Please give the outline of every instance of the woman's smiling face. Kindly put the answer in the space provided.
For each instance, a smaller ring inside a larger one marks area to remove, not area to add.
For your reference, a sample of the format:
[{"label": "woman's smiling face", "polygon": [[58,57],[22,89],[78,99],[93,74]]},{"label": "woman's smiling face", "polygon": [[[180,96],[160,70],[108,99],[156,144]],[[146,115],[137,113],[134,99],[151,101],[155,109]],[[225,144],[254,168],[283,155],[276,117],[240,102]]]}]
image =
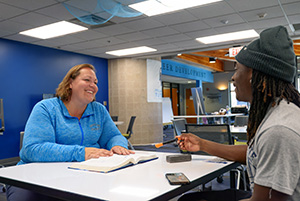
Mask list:
[{"label": "woman's smiling face", "polygon": [[71,101],[74,101],[79,102],[83,104],[88,104],[94,100],[95,96],[98,91],[98,87],[97,85],[98,81],[95,73],[92,69],[88,68],[81,68],[80,73],[75,79],[71,81],[70,87],[72,91]]}]

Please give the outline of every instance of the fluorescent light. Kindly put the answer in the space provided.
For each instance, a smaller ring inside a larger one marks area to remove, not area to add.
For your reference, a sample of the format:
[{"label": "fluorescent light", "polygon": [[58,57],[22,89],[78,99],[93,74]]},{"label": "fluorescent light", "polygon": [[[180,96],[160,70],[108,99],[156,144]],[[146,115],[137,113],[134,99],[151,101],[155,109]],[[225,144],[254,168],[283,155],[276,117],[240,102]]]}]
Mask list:
[{"label": "fluorescent light", "polygon": [[108,54],[116,56],[122,56],[136,54],[144,53],[149,52],[157,51],[158,50],[145,46],[140,46],[142,47],[138,47],[125,49],[118,50],[106,52],[106,54]]},{"label": "fluorescent light", "polygon": [[207,4],[222,1],[222,0],[172,0],[159,0],[161,1],[153,0],[148,0],[130,5],[128,6],[148,16],[158,15],[161,14],[170,12],[184,9],[193,7]]},{"label": "fluorescent light", "polygon": [[42,39],[47,39],[60,36],[69,34],[81,31],[87,30],[87,28],[82,26],[78,25],[65,21],[60,21],[62,22],[58,22],[51,24],[39,27],[32,29],[26,31],[20,32],[20,34],[29,36]]},{"label": "fluorescent light", "polygon": [[221,34],[210,36],[198,38],[195,39],[205,44],[209,44],[222,42],[236,40],[250,38],[257,37],[260,35],[253,29],[249,30],[242,31],[229,33],[223,34]]}]

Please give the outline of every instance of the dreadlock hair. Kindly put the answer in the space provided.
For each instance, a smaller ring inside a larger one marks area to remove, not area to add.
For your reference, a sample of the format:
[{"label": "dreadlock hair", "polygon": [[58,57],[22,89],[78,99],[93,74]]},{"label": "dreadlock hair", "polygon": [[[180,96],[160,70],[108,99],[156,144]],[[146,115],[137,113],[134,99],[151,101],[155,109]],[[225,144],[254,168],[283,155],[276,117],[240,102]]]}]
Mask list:
[{"label": "dreadlock hair", "polygon": [[[282,80],[268,75],[261,72],[253,69],[251,87],[252,85],[252,100],[249,113],[249,119],[247,129],[247,144],[249,145],[252,139],[253,139],[259,126],[264,118],[270,106],[274,107],[277,103],[278,106],[283,98],[289,103],[292,102],[300,108],[300,94],[291,83]],[[252,142],[250,146],[254,143]]]}]

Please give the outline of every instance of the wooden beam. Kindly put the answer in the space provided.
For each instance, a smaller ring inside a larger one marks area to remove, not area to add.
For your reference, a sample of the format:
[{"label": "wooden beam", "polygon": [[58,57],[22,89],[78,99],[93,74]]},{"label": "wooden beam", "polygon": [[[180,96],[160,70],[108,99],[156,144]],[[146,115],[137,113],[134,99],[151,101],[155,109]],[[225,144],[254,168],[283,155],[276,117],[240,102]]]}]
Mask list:
[{"label": "wooden beam", "polygon": [[[294,45],[294,51],[297,56],[300,56],[300,45]],[[299,41],[300,43],[300,40]]]},{"label": "wooden beam", "polygon": [[209,57],[204,57],[193,55],[185,54],[181,54],[183,55],[177,56],[177,57],[184,60],[198,64],[203,65],[212,69],[213,70],[221,72],[225,71],[224,70],[223,62],[217,59],[216,58],[216,63],[209,63]]},{"label": "wooden beam", "polygon": [[235,58],[233,57],[229,57],[229,49],[227,48],[223,49],[209,51],[197,52],[192,52],[191,54],[202,56],[215,57],[220,58],[218,59],[223,59],[233,61],[235,61]]}]

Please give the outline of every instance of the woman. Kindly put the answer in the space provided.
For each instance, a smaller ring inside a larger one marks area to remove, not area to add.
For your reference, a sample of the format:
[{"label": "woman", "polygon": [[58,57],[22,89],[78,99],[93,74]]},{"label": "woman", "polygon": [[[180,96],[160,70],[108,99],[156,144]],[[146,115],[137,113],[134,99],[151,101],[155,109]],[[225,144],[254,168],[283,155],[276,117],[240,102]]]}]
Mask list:
[{"label": "woman", "polygon": [[[83,161],[92,158],[112,156],[114,154],[120,154],[124,155],[133,154],[134,152],[127,149],[128,142],[119,131],[115,125],[105,107],[101,104],[95,101],[95,96],[98,91],[97,83],[98,81],[95,72],[95,68],[89,64],[83,64],[72,67],[62,81],[56,91],[56,98],[43,100],[36,104],[32,111],[25,128],[25,133],[23,142],[23,146],[20,152],[21,161],[17,165],[34,162],[62,162]],[[8,201],[17,200],[40,200],[52,200],[53,198],[42,196],[33,192],[10,186],[8,186],[7,197]]]},{"label": "woman", "polygon": [[[268,200],[279,201],[293,201],[300,200],[300,123],[300,94],[292,84],[296,72],[295,61],[295,56],[292,42],[288,35],[286,28],[282,26],[278,26],[264,30],[260,35],[260,38],[245,46],[236,57],[237,63],[235,73],[232,78],[235,88],[237,100],[251,102],[248,125],[247,129],[248,145],[224,145],[208,141],[191,134],[183,134],[181,137],[180,148],[190,151],[197,151],[201,150],[206,152],[226,159],[240,162],[244,164],[247,163],[247,170],[253,194],[248,200],[255,201]],[[188,194],[183,196],[178,200],[212,200],[216,201],[231,200],[239,200],[250,197],[245,192],[230,190],[225,191]]]}]

